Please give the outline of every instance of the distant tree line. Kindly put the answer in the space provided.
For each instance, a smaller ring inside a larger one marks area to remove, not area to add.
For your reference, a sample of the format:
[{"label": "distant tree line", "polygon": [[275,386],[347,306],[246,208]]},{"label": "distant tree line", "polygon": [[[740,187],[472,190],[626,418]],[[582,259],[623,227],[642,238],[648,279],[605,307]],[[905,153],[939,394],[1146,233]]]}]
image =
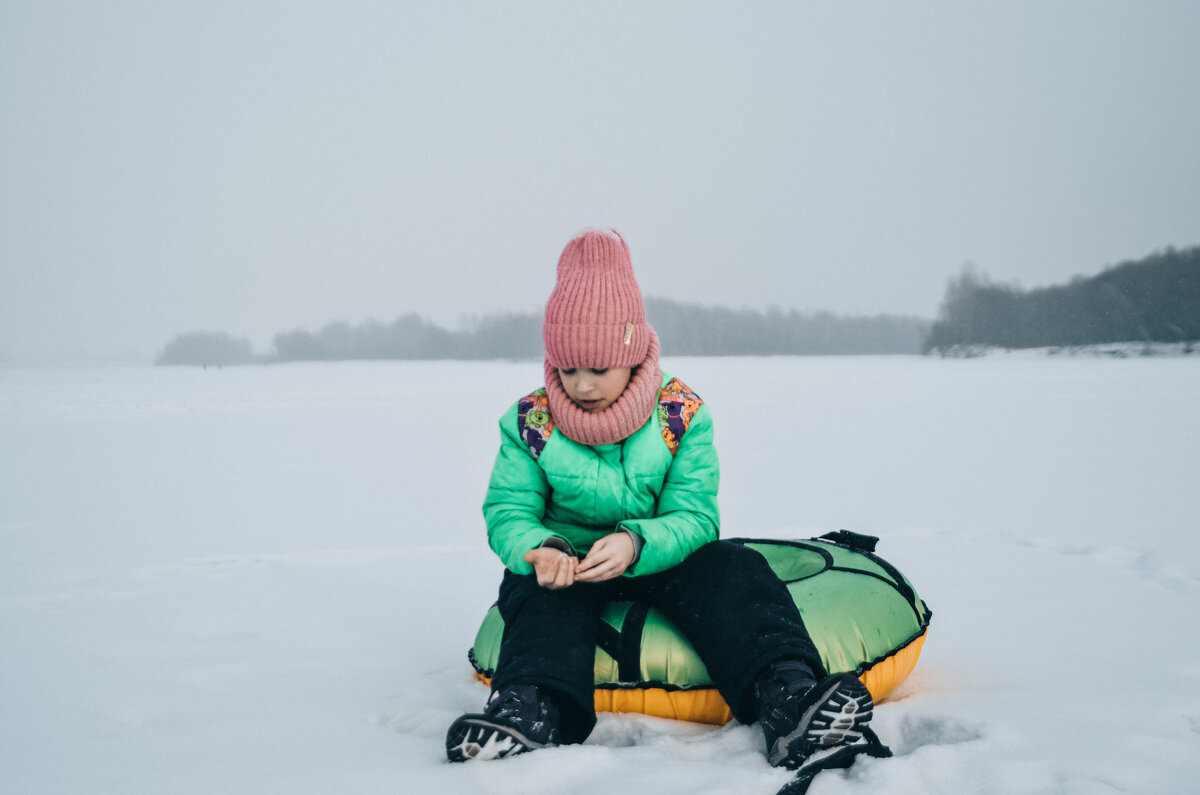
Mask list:
[{"label": "distant tree line", "polygon": [[[489,315],[471,323],[466,330],[448,331],[411,312],[389,323],[372,320],[356,325],[340,321],[329,323],[317,331],[295,330],[274,335],[272,353],[255,356],[248,339],[236,338],[222,332],[189,332],[173,339],[156,360],[156,364],[220,365],[305,361],[423,359],[539,359],[543,354],[541,312]],[[929,324],[923,319],[899,316],[845,317],[826,312],[810,313],[772,309],[765,311],[698,306],[660,299],[646,299],[647,315],[668,355],[903,354],[919,353]]]},{"label": "distant tree line", "polygon": [[407,313],[389,324],[371,320],[355,326],[340,321],[328,324],[315,333],[299,330],[277,334],[273,341],[274,353],[269,359],[282,362],[301,361],[422,359],[458,359],[533,358],[541,355],[540,318],[532,314],[510,314],[487,316],[465,331],[447,331],[414,313]]},{"label": "distant tree line", "polygon": [[646,301],[647,317],[659,336],[664,353],[677,356],[764,355],[911,354],[920,352],[923,339],[928,332],[929,322],[920,318],[892,315],[862,316],[841,316],[828,312],[807,313],[772,308],[765,311],[699,306],[649,297]]},{"label": "distant tree line", "polygon": [[[648,320],[658,332],[664,353],[673,356],[740,355],[908,354],[974,346],[1016,348],[1089,345],[1118,342],[1200,342],[1200,246],[1182,250],[1171,249],[1112,267],[1093,277],[1078,277],[1067,284],[1030,290],[994,282],[969,267],[949,282],[937,320],[931,324],[920,318],[893,315],[841,316],[826,312],[809,313],[773,308],[764,311],[701,306],[654,298],[646,299]],[[467,329],[450,331],[410,312],[389,323],[370,320],[357,325],[333,321],[317,331],[295,330],[276,334],[270,354],[256,355],[249,340],[218,332],[190,332],[176,336],[159,355],[156,364],[222,365],[302,361],[405,359],[536,359],[542,357],[541,312],[490,315],[469,323]]]},{"label": "distant tree line", "polygon": [[948,350],[957,346],[983,345],[1010,348],[1074,346],[1119,342],[1192,342],[1200,340],[1200,246],[1182,250],[1169,249],[1137,261],[1122,263],[1089,278],[1079,277],[1063,285],[1025,291],[1014,285],[998,284],[968,268],[949,282],[938,318],[930,328],[923,350]]},{"label": "distant tree line", "polygon": [[224,332],[195,331],[179,334],[167,344],[155,361],[155,365],[180,365],[215,366],[252,364],[261,361],[261,357],[255,355],[249,338],[236,338]]}]

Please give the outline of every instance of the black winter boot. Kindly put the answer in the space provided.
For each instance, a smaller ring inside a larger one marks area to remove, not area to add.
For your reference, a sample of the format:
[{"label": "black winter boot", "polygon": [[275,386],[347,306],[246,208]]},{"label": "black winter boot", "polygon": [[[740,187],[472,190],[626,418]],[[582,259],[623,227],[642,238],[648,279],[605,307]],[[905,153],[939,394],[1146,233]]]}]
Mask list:
[{"label": "black winter boot", "polygon": [[559,710],[547,693],[533,685],[515,685],[493,692],[483,714],[464,714],[453,723],[447,734],[446,745],[448,758],[453,762],[497,759],[558,744]]},{"label": "black winter boot", "polygon": [[755,684],[759,702],[759,717],[765,736],[767,757],[770,764],[794,769],[819,750],[862,742],[873,711],[873,702],[865,686],[851,673],[835,674],[818,683],[814,682],[811,670],[802,663],[775,663]]}]

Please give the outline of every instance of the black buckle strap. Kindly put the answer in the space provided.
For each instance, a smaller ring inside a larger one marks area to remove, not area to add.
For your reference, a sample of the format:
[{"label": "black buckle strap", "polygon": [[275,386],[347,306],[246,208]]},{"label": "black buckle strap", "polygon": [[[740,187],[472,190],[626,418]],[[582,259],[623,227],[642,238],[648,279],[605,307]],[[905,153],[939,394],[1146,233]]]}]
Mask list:
[{"label": "black buckle strap", "polygon": [[822,770],[845,768],[850,767],[858,756],[864,754],[877,758],[887,758],[893,755],[889,747],[882,744],[873,730],[868,727],[863,730],[863,742],[843,746],[817,760],[803,764],[796,772],[796,778],[780,789],[777,795],[803,795],[807,792],[812,781]]},{"label": "black buckle strap", "polygon": [[879,540],[879,537],[856,533],[842,529],[837,531],[824,534],[820,538],[845,546],[853,551],[873,553]]},{"label": "black buckle strap", "polygon": [[650,606],[643,602],[634,602],[627,611],[621,629],[617,659],[619,680],[624,683],[635,683],[642,680],[641,669],[641,644],[643,632]]}]

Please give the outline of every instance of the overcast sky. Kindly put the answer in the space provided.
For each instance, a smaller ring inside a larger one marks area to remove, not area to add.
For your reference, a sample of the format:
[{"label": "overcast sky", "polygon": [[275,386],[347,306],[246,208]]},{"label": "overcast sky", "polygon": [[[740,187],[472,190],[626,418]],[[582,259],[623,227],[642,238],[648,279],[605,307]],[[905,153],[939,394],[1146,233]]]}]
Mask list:
[{"label": "overcast sky", "polygon": [[626,235],[644,294],[707,304],[935,316],[947,279],[970,260],[994,279],[1041,287],[1162,249],[1200,244],[1200,4],[1193,0],[909,2],[329,2],[72,2],[0,0],[0,351],[15,361],[112,357],[148,361],[179,331],[218,330],[248,337],[264,352],[275,332],[417,312],[450,328],[469,315],[538,309],[551,290],[557,254],[583,226],[614,226]]}]

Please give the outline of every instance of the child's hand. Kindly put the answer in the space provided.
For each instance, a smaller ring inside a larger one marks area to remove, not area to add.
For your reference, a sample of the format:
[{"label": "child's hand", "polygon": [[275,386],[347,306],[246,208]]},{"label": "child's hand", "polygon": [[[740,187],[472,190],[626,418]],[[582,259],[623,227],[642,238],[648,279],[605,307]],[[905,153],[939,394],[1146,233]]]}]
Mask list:
[{"label": "child's hand", "polygon": [[582,582],[600,582],[618,577],[631,565],[634,555],[634,546],[632,538],[625,532],[617,532],[603,537],[594,544],[584,559],[580,561],[574,573],[574,580]]},{"label": "child's hand", "polygon": [[574,556],[553,547],[539,547],[525,553],[523,559],[534,567],[539,585],[552,589],[559,589],[567,587],[574,583],[579,560]]}]

